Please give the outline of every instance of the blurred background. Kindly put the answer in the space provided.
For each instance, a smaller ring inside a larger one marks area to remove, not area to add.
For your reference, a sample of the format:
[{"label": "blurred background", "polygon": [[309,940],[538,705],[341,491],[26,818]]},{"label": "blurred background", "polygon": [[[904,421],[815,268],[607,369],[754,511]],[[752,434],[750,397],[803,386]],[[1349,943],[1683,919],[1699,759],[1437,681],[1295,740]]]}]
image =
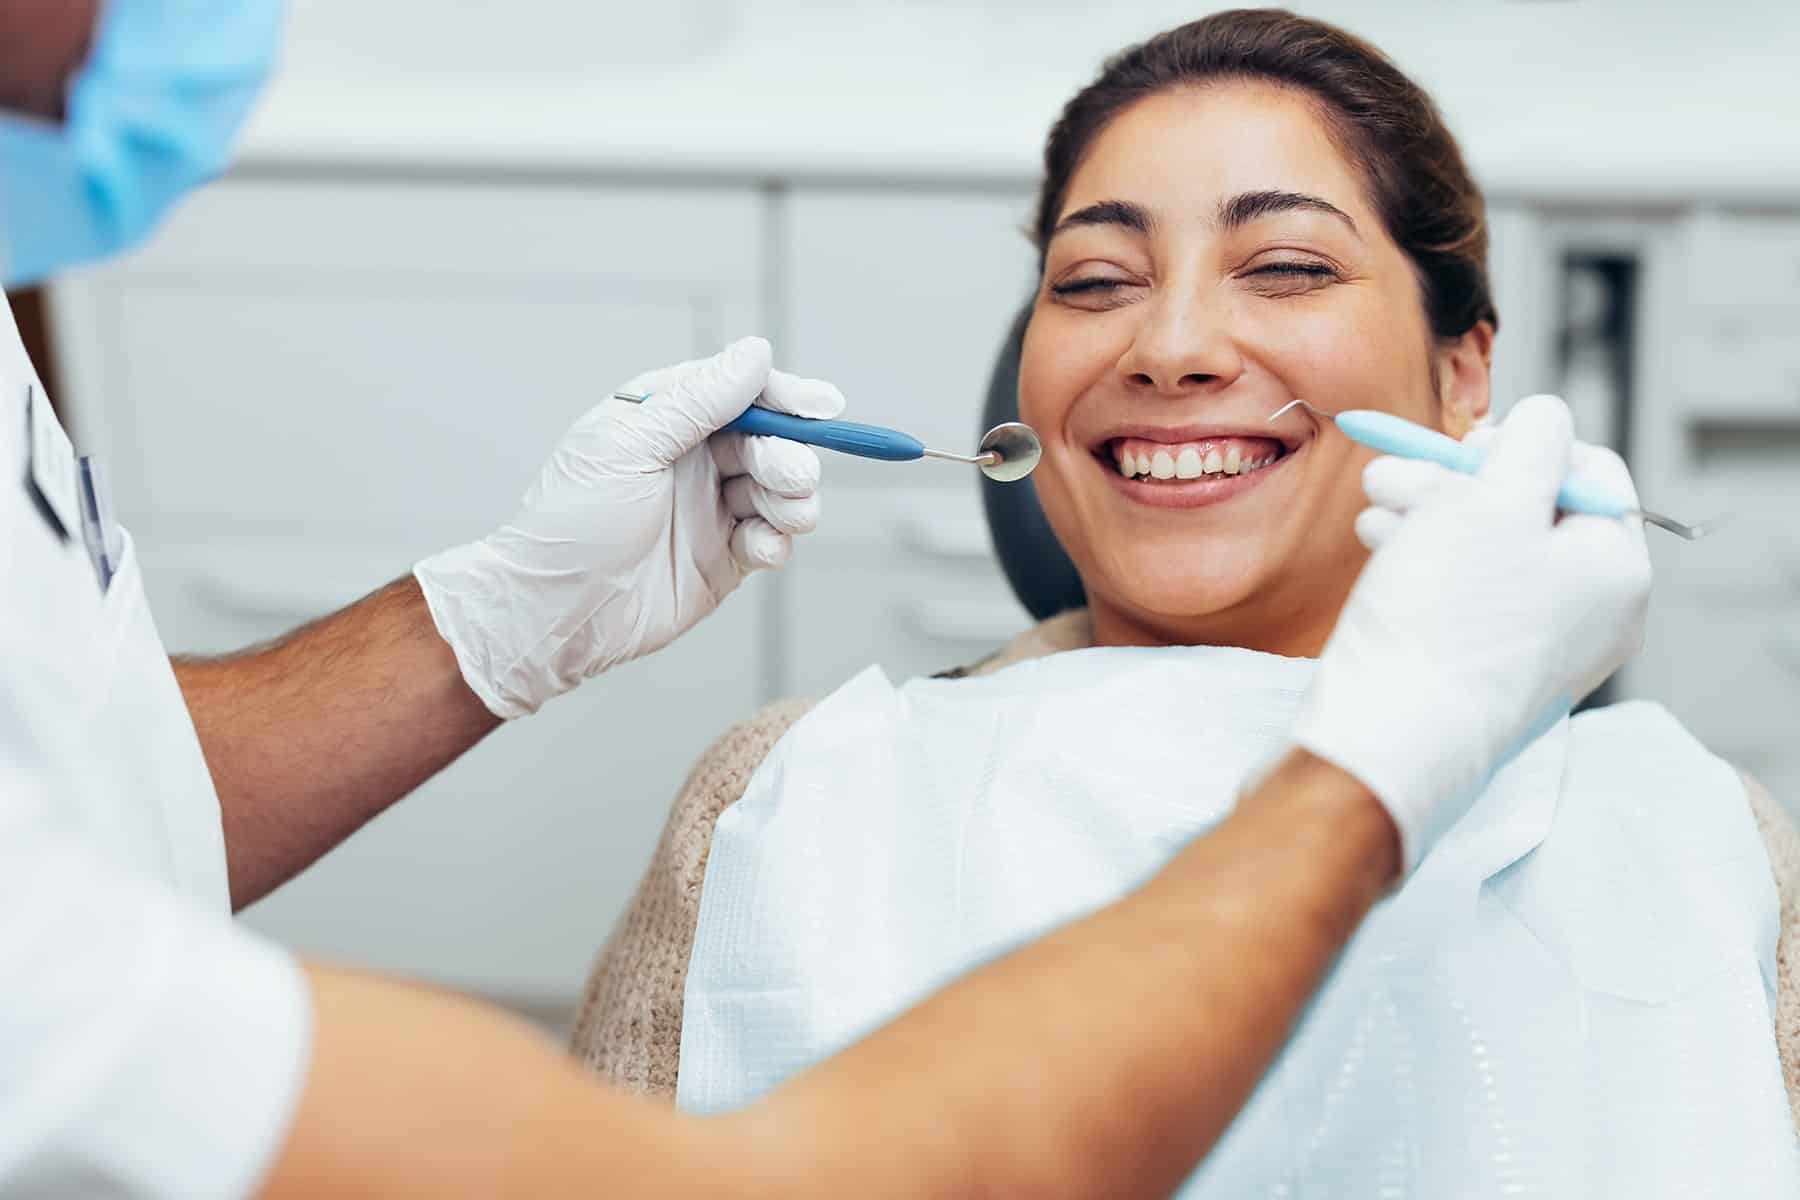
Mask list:
[{"label": "blurred background", "polygon": [[[508,513],[559,434],[588,405],[638,370],[703,354],[742,332],[769,335],[781,366],[838,381],[859,419],[900,425],[936,446],[970,445],[1001,334],[1035,283],[1025,227],[1043,136],[1063,101],[1124,44],[1211,10],[1207,4],[912,0],[669,0],[638,6],[555,0],[298,0],[282,66],[230,175],[185,203],[144,250],[19,298],[22,322],[76,438],[106,455],[171,649],[224,652],[279,633],[401,574],[422,554],[480,534]],[[1728,532],[1693,546],[1652,532],[1659,581],[1648,647],[1613,693],[1662,701],[1718,752],[1800,802],[1800,532],[1789,522],[1800,488],[1800,3],[1750,0],[1342,0],[1294,7],[1368,35],[1437,96],[1488,193],[1501,328],[1493,374],[1497,399],[1558,390],[1576,407],[1581,433],[1628,456],[1647,504],[1693,520],[1730,508],[1744,515]],[[971,473],[931,462],[899,467],[827,456],[826,522],[781,577],[757,579],[692,637],[502,731],[302,878],[251,910],[250,922],[306,950],[466,988],[558,1025],[647,860],[682,774],[711,738],[774,697],[824,694],[872,660],[901,676],[979,658],[1026,624],[995,564]]]}]

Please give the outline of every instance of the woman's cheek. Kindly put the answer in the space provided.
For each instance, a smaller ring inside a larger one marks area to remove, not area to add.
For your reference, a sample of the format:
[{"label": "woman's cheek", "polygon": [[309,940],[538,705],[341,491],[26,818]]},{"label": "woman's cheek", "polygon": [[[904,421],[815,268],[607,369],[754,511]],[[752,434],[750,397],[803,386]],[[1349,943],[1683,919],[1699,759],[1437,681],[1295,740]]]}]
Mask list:
[{"label": "woman's cheek", "polygon": [[1022,345],[1019,392],[1021,418],[1047,436],[1054,436],[1086,377],[1094,373],[1094,356],[1079,328],[1053,311],[1034,315]]}]

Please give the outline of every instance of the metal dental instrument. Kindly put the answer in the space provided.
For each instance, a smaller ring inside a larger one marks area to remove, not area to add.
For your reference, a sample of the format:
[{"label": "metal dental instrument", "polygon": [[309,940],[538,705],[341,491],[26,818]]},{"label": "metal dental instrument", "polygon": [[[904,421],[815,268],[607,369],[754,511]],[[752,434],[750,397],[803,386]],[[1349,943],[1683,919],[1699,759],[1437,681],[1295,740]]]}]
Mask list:
[{"label": "metal dental instrument", "polygon": [[[978,466],[985,476],[1000,482],[1018,481],[1029,475],[1041,459],[1042,449],[1037,433],[1024,423],[1010,422],[995,426],[982,437],[977,454],[970,456],[928,448],[911,436],[890,428],[838,420],[823,420],[798,417],[753,406],[722,428],[755,435],[780,437],[861,457],[890,461],[910,461],[928,457]],[[651,393],[642,393],[613,392],[614,399],[636,404],[646,401]]]},{"label": "metal dental instrument", "polygon": [[[1474,474],[1485,460],[1486,452],[1395,415],[1373,410],[1350,410],[1334,414],[1324,412],[1302,399],[1295,399],[1269,416],[1271,422],[1298,405],[1323,421],[1334,423],[1349,439],[1387,454],[1435,462],[1463,474]],[[1635,507],[1583,480],[1571,477],[1562,486],[1556,499],[1560,511],[1618,518],[1635,516],[1692,542],[1718,529],[1720,519],[1689,525],[1659,513]]]}]

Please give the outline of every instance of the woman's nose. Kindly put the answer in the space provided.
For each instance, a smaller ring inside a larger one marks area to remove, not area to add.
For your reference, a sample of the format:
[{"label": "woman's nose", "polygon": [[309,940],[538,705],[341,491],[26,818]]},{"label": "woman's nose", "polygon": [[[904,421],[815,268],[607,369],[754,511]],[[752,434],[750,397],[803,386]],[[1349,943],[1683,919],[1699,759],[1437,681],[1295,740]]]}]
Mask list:
[{"label": "woman's nose", "polygon": [[1174,397],[1196,390],[1218,390],[1236,380],[1243,370],[1243,360],[1230,334],[1226,314],[1196,298],[1170,297],[1140,307],[1144,319],[1125,355],[1120,360],[1119,369],[1134,385]]}]

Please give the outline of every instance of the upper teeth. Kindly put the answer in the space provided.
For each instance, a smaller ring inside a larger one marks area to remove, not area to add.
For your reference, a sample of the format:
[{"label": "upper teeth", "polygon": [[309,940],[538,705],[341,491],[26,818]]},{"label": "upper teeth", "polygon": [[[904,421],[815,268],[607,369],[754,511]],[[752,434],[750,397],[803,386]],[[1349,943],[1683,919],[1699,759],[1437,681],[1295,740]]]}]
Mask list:
[{"label": "upper teeth", "polygon": [[1279,452],[1270,452],[1256,459],[1245,458],[1238,444],[1229,444],[1222,452],[1216,444],[1204,449],[1192,444],[1151,450],[1135,449],[1119,441],[1114,451],[1121,473],[1127,477],[1148,476],[1158,479],[1191,479],[1209,475],[1233,475],[1246,473],[1267,466],[1281,456]]}]

